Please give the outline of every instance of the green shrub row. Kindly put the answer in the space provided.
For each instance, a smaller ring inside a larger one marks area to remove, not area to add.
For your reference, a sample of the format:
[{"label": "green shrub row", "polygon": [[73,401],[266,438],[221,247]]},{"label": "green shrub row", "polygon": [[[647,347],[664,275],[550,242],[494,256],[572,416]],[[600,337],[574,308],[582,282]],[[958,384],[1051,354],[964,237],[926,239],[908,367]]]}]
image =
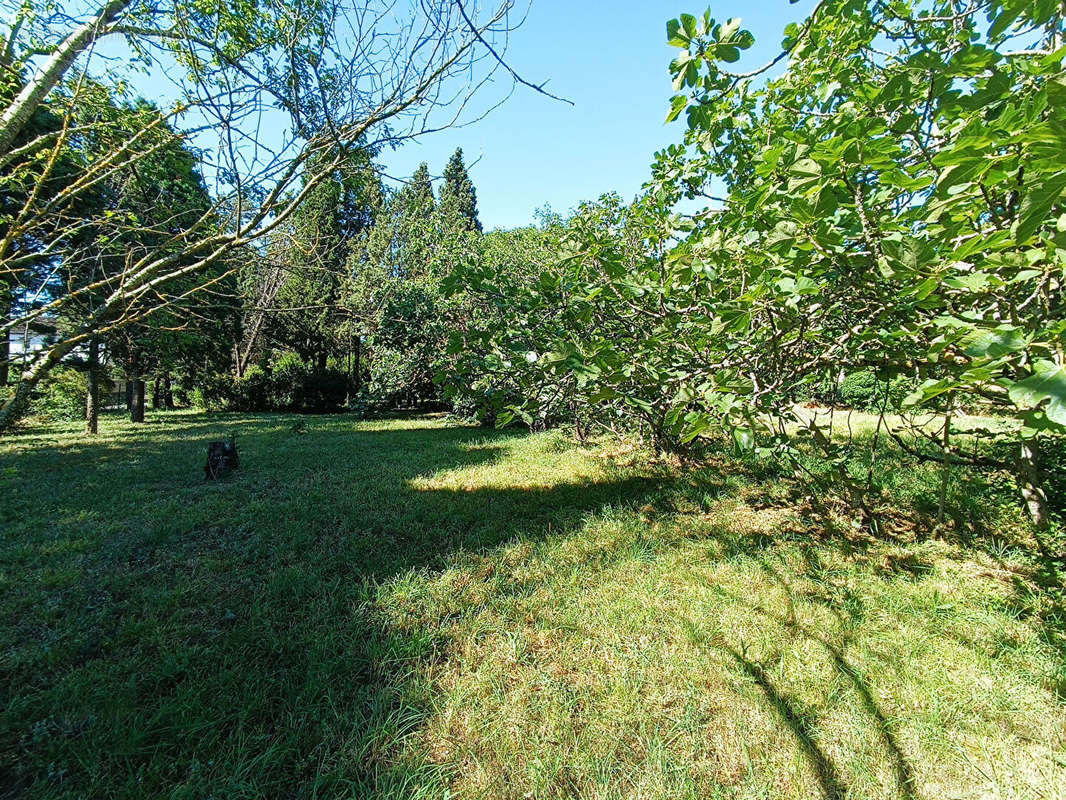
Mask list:
[{"label": "green shrub row", "polygon": [[879,377],[872,371],[860,371],[846,375],[840,382],[828,376],[817,383],[803,387],[797,393],[797,400],[814,402],[828,406],[841,406],[858,410],[871,411],[880,411],[883,406],[890,411],[900,409],[903,400],[914,388],[916,384],[913,379],[905,376],[897,376],[887,382]]},{"label": "green shrub row", "polygon": [[194,403],[208,410],[255,412],[279,411],[303,413],[327,413],[344,409],[349,393],[348,378],[344,372],[335,369],[315,370],[295,361],[287,360],[268,371],[258,367],[250,367],[241,378],[226,374],[207,377],[194,394]]}]

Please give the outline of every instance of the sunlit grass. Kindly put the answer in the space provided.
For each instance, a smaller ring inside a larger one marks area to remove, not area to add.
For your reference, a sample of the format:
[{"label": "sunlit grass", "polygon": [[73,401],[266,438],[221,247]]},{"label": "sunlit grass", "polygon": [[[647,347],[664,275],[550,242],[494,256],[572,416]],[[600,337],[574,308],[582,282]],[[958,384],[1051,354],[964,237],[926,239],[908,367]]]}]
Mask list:
[{"label": "sunlit grass", "polygon": [[[458,427],[430,417],[359,422],[347,417],[313,418],[299,434],[291,417],[170,414],[138,429],[110,417],[96,442],[63,425],[13,437],[0,444],[0,786],[26,797],[484,797],[497,798],[1056,797],[1066,783],[1066,652],[1047,563],[997,486],[960,473],[951,495],[956,524],[931,531],[912,524],[876,538],[821,521],[773,465],[734,462],[724,456],[698,472],[570,444],[561,433],[531,435]],[[243,469],[227,482],[203,483],[204,442],[236,430]],[[901,471],[887,464],[883,483],[905,515],[937,484],[936,469]]]}]

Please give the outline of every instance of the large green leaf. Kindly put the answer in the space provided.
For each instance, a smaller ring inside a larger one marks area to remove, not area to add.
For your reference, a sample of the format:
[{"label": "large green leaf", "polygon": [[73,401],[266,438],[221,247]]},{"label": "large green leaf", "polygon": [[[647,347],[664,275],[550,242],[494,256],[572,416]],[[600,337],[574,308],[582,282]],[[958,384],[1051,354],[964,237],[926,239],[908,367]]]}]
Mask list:
[{"label": "large green leaf", "polygon": [[680,19],[681,25],[689,39],[695,38],[698,34],[698,21],[692,14],[681,14]]},{"label": "large green leaf", "polygon": [[994,330],[974,329],[965,335],[960,344],[964,353],[972,358],[997,358],[1024,350],[1027,344],[1027,339],[1021,331],[1011,328],[1003,328]]},{"label": "large green leaf", "polygon": [[1045,400],[1049,400],[1046,412],[1048,419],[1062,426],[1066,426],[1066,371],[1060,366],[1050,361],[1039,361],[1032,376],[1014,383],[1009,390],[1009,396],[1012,402],[1023,408],[1033,408]]},{"label": "large green leaf", "polygon": [[728,42],[732,40],[735,34],[739,32],[742,19],[738,17],[729,19],[722,25],[717,33],[717,38],[719,42]]},{"label": "large green leaf", "polygon": [[957,387],[957,382],[949,378],[927,379],[913,392],[905,397],[901,404],[904,408],[919,406],[928,400],[947,392]]},{"label": "large green leaf", "polygon": [[1019,242],[1024,242],[1032,236],[1042,224],[1049,223],[1049,214],[1052,208],[1058,201],[1066,188],[1066,169],[1053,175],[1038,187],[1034,186],[1028,191],[1022,201],[1016,232],[1016,237]]},{"label": "large green leaf", "polygon": [[688,98],[683,95],[678,95],[673,98],[671,102],[671,107],[665,121],[670,123],[676,119],[688,104]]},{"label": "large green leaf", "polygon": [[689,36],[682,31],[681,24],[678,19],[673,19],[667,22],[667,34],[668,44],[675,47],[687,48],[691,40]]}]

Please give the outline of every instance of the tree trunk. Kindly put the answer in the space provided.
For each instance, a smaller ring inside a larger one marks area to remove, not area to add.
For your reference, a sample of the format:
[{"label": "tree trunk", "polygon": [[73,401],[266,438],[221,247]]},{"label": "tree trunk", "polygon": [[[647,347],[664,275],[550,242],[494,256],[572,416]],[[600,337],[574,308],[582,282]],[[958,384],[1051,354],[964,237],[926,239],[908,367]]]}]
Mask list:
[{"label": "tree trunk", "polygon": [[156,411],[160,410],[162,406],[162,380],[161,376],[157,376],[153,382],[151,398],[152,409]]},{"label": "tree trunk", "polygon": [[[0,332],[0,387],[6,386],[10,379],[10,330],[6,328]],[[11,286],[5,283],[0,285],[0,321],[6,325],[10,324],[13,299],[13,291]]]},{"label": "tree trunk", "polygon": [[9,380],[10,374],[10,332],[5,330],[0,333],[0,387],[6,386]]},{"label": "tree trunk", "polygon": [[90,340],[88,353],[87,372],[86,433],[93,435],[98,434],[99,398],[99,340],[94,337]]},{"label": "tree trunk", "polygon": [[132,5],[132,0],[111,0],[100,9],[96,16],[79,26],[61,43],[54,49],[33,77],[29,80],[16,97],[11,100],[0,114],[0,153],[8,153],[19,134],[49,93],[60,83],[67,71],[79,56],[99,38],[108,32],[108,26],[116,20],[126,8]]},{"label": "tree trunk", "polygon": [[17,384],[14,394],[6,401],[0,414],[0,431],[7,431],[13,428],[18,421],[25,415],[29,408],[33,389],[37,382],[32,384],[26,381],[22,381]]},{"label": "tree trunk", "polygon": [[357,334],[354,338],[353,357],[353,390],[357,395],[361,390],[361,336]]},{"label": "tree trunk", "polygon": [[171,374],[168,372],[164,374],[163,381],[163,402],[165,410],[174,410],[174,404]]},{"label": "tree trunk", "polygon": [[1038,530],[1046,530],[1049,524],[1046,493],[1043,491],[1035,440],[1024,440],[1020,443],[1016,461],[1016,472],[1023,501],[1033,523]]},{"label": "tree trunk", "polygon": [[238,378],[242,377],[248,367],[256,346],[267,313],[267,309],[271,307],[286,279],[286,271],[276,265],[266,277],[259,291],[256,304],[257,308],[252,314],[251,322],[245,326],[245,335],[242,348],[240,341],[235,344],[236,358],[236,373]]},{"label": "tree trunk", "polygon": [[316,359],[315,367],[318,372],[321,372],[325,371],[327,363],[327,353],[323,351],[317,354]]},{"label": "tree trunk", "polygon": [[131,411],[131,421],[135,423],[145,423],[145,404],[146,384],[143,379],[138,378],[133,381],[134,387],[133,407]]},{"label": "tree trunk", "polygon": [[942,453],[942,467],[941,482],[938,502],[937,525],[943,524],[947,499],[948,489],[951,473],[950,450],[950,430],[954,401],[954,394],[948,396],[944,420],[944,426],[941,443]]},{"label": "tree trunk", "polygon": [[129,402],[130,420],[135,423],[143,423],[145,418],[145,383],[140,371],[140,355],[136,350],[132,350],[128,360],[128,372],[127,397]]}]

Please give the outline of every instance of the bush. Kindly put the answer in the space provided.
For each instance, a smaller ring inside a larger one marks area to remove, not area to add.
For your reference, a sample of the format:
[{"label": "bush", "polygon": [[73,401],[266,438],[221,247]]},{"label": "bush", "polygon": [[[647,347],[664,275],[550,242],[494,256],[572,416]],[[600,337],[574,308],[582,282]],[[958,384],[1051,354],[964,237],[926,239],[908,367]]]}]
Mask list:
[{"label": "bush", "polygon": [[[837,391],[838,402],[843,406],[859,410],[880,411],[883,406],[890,410],[898,410],[903,400],[913,388],[913,381],[905,376],[897,376],[886,383],[870,370],[848,374],[839,385]],[[887,405],[884,401],[887,388]]]},{"label": "bush", "polygon": [[341,371],[329,369],[319,371],[308,368],[297,360],[283,359],[269,373],[258,367],[249,368],[243,377],[237,378],[231,375],[216,375],[204,380],[195,394],[196,403],[205,409],[248,412],[287,411],[302,413],[323,413],[340,410],[344,406],[348,392],[347,376]]},{"label": "bush", "polygon": [[84,419],[86,406],[87,394],[86,376],[81,372],[68,366],[60,366],[51,371],[33,405],[33,413],[57,421],[74,421]]},{"label": "bush", "polygon": [[839,403],[850,408],[868,410],[878,410],[883,402],[883,385],[872,372],[865,371],[848,374],[839,385],[838,390]]},{"label": "bush", "polygon": [[515,396],[495,391],[491,388],[478,386],[471,390],[465,387],[449,386],[445,394],[452,407],[452,412],[457,418],[487,426],[495,426],[501,409],[506,407],[508,401],[512,404],[518,404],[519,400]]},{"label": "bush", "polygon": [[243,384],[244,380],[227,374],[205,376],[193,393],[193,397],[195,404],[207,410],[242,411],[252,410],[247,407]]}]

